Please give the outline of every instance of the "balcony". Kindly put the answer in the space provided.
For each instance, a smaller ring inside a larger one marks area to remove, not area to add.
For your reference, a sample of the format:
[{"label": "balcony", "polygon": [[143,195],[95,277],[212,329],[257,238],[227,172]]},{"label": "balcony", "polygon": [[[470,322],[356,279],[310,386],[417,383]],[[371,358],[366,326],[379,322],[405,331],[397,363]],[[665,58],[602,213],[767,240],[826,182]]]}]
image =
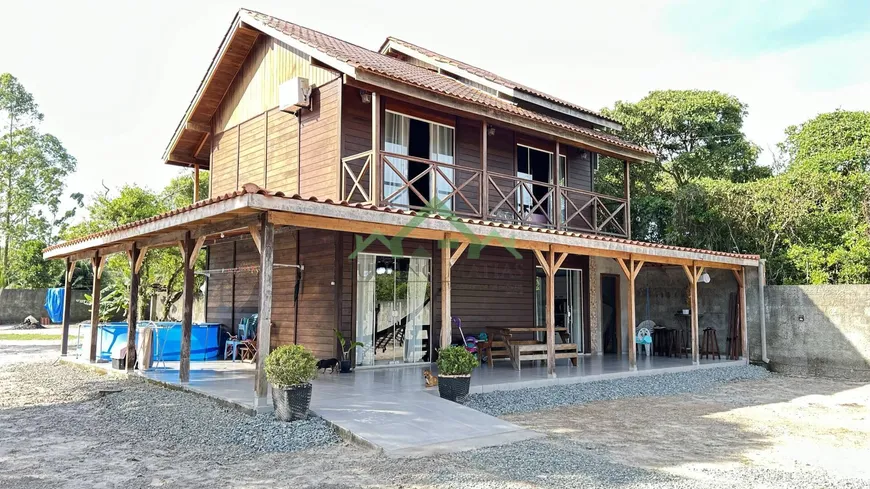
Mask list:
[{"label": "balcony", "polygon": [[458,216],[551,229],[606,235],[624,238],[628,237],[629,208],[627,199],[523,178],[515,176],[394,153],[366,151],[341,159],[341,199],[354,203],[375,203],[379,205],[420,210],[438,208]]}]

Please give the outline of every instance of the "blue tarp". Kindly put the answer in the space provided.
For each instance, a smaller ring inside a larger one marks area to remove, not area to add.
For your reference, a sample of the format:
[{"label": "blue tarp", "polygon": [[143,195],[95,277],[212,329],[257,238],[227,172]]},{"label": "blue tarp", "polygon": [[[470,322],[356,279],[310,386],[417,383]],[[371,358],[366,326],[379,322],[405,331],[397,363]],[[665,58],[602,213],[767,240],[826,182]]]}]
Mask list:
[{"label": "blue tarp", "polygon": [[44,306],[48,313],[52,323],[58,323],[62,322],[63,316],[64,290],[63,288],[49,288],[46,293],[46,297]]}]

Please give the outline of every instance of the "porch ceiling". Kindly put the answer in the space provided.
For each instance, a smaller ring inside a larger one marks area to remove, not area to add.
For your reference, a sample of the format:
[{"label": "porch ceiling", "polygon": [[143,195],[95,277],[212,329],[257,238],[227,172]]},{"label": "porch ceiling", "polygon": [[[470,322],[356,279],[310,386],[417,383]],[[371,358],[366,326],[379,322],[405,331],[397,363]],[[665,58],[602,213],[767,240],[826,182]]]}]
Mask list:
[{"label": "porch ceiling", "polygon": [[303,198],[297,195],[289,197],[281,193],[271,193],[252,184],[246,184],[241,190],[141,221],[55,245],[44,249],[44,259],[74,258],[78,259],[124,251],[133,245],[154,247],[175,245],[189,231],[193,238],[214,235],[254,225],[264,211],[274,224],[376,235],[440,240],[448,237],[452,240],[483,244],[491,246],[546,250],[576,254],[643,260],[651,263],[684,264],[723,268],[736,268],[742,266],[758,266],[759,256],[683,248],[610,237],[468,219],[449,218],[406,210]]}]

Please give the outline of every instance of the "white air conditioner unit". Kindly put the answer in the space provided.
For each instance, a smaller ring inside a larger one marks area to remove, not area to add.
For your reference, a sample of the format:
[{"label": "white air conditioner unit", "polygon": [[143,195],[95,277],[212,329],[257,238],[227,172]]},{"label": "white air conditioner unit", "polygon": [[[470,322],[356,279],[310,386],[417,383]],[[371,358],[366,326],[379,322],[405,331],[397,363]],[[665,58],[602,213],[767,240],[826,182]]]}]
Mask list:
[{"label": "white air conditioner unit", "polygon": [[281,111],[294,113],[301,108],[309,108],[311,101],[311,90],[308,78],[295,77],[280,85],[279,88],[279,107]]}]

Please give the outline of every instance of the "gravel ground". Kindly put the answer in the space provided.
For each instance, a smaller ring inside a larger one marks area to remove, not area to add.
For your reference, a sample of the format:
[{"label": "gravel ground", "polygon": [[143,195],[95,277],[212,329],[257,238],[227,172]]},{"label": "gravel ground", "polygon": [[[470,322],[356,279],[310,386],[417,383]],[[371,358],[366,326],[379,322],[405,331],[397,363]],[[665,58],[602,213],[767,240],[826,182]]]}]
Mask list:
[{"label": "gravel ground", "polygon": [[[0,368],[0,488],[66,488],[215,487],[418,488],[472,488],[513,489],[581,487],[599,488],[780,487],[870,487],[870,475],[861,479],[862,459],[870,458],[870,387],[789,379],[750,369],[706,371],[595,384],[502,393],[502,401],[516,405],[508,420],[546,434],[542,439],[460,453],[415,459],[389,459],[373,451],[339,441],[321,421],[287,424],[274,422],[267,416],[251,417],[223,408],[207,399],[142,382],[99,375],[66,365],[30,361]],[[664,413],[678,424],[638,423],[639,414]],[[814,437],[797,438],[794,430],[815,426]],[[562,407],[543,411],[521,412],[543,404],[553,406],[558,401]],[[823,461],[812,450],[827,450],[835,460]],[[469,402],[495,402],[492,396],[474,396]],[[723,453],[711,455],[710,444]],[[562,405],[570,399],[584,404]],[[684,383],[699,384],[688,391]],[[104,396],[100,391],[121,389]],[[648,396],[639,404],[636,396]]]},{"label": "gravel ground", "polygon": [[535,411],[563,406],[616,399],[658,396],[670,396],[704,391],[724,383],[746,380],[761,380],[771,375],[765,368],[754,366],[738,366],[725,368],[714,368],[671,374],[667,374],[582,383],[542,388],[534,388],[469,395],[463,403],[467,406],[494,416],[501,416],[506,414]]}]

